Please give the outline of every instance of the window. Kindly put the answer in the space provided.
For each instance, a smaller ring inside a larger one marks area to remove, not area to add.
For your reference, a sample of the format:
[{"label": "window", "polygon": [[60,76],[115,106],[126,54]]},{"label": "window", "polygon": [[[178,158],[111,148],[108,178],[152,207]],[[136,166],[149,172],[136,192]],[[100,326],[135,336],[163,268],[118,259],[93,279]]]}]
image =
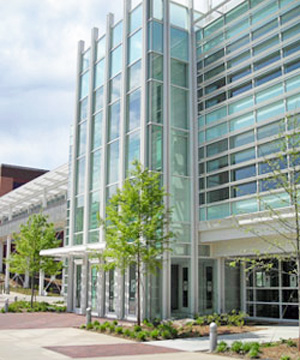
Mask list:
[{"label": "window", "polygon": [[89,76],[90,74],[88,70],[87,72],[82,75],[80,79],[80,99],[81,99],[88,95],[89,91]]},{"label": "window", "polygon": [[252,35],[254,41],[255,40],[260,37],[275,29],[278,26],[277,19],[276,19],[254,31],[253,31]]},{"label": "window", "polygon": [[178,131],[172,131],[171,144],[171,151],[172,155],[171,162],[171,169],[172,175],[178,175],[189,176],[189,146],[188,135],[186,132]]},{"label": "window", "polygon": [[211,35],[215,32],[216,32],[221,29],[224,25],[224,19],[225,18],[221,17],[219,18],[208,25],[204,28],[204,37],[207,37]]},{"label": "window", "polygon": [[225,34],[221,33],[215,37],[204,44],[204,48],[203,46],[204,52],[208,51],[224,42],[224,35]]},{"label": "window", "polygon": [[101,146],[102,144],[102,119],[103,115],[102,112],[100,112],[93,117],[92,126],[92,149],[95,149]]},{"label": "window", "polygon": [[279,60],[280,58],[280,53],[281,52],[277,51],[272,54],[254,63],[254,69],[257,70],[261,69]]},{"label": "window", "polygon": [[112,29],[111,40],[111,47],[113,48],[115,47],[122,42],[122,34],[123,26],[122,22],[120,22]]},{"label": "window", "polygon": [[161,53],[163,52],[163,25],[160,23],[153,21],[149,23],[149,41],[148,46],[150,51],[151,50]]},{"label": "window", "polygon": [[120,136],[120,102],[117,102],[110,106],[109,107],[109,113],[108,132],[108,141],[110,141]]},{"label": "window", "polygon": [[206,87],[205,88],[205,93],[208,94],[209,94],[219,89],[224,86],[225,86],[225,78],[221,78],[221,79],[211,84]]},{"label": "window", "polygon": [[284,124],[281,122],[274,122],[276,123],[269,124],[265,126],[261,127],[257,129],[257,139],[259,140],[263,139],[267,137],[271,137],[272,136],[281,134],[284,130]]},{"label": "window", "polygon": [[90,190],[94,190],[99,188],[100,187],[101,169],[101,152],[99,149],[91,154],[91,166],[90,185]]},{"label": "window", "polygon": [[[78,232],[83,230],[84,210],[84,196],[80,196],[75,199],[75,232]],[[76,244],[78,244],[77,242]]]},{"label": "window", "polygon": [[252,89],[252,82],[248,82],[246,83],[241,85],[237,87],[230,90],[229,91],[229,97],[232,97],[237,96],[251,89]]},{"label": "window", "polygon": [[258,207],[257,200],[255,199],[248,199],[246,200],[236,201],[232,203],[232,213],[235,214],[239,214],[256,212],[258,211]]},{"label": "window", "polygon": [[116,141],[108,145],[108,162],[107,160],[108,168],[107,183],[110,184],[118,181],[119,177],[119,141]]},{"label": "window", "polygon": [[210,176],[207,179],[207,186],[208,188],[222,185],[226,183],[228,183],[229,179],[229,175],[228,171],[226,172],[225,172]]},{"label": "window", "polygon": [[242,162],[245,162],[250,160],[255,159],[255,148],[252,148],[245,150],[235,153],[231,155],[231,164],[233,165],[238,164]]},{"label": "window", "polygon": [[259,157],[264,156],[281,151],[284,145],[282,140],[280,139],[264,144],[258,146],[258,155]]},{"label": "window", "polygon": [[231,83],[240,79],[250,74],[251,72],[251,68],[252,67],[248,66],[247,67],[240,70],[236,72],[229,75],[228,76],[228,82]]},{"label": "window", "polygon": [[228,199],[229,197],[229,188],[226,188],[222,189],[211,191],[207,193],[207,197],[208,203],[211,203]]},{"label": "window", "polygon": [[267,106],[260,108],[257,111],[257,122],[268,120],[273,117],[277,116],[284,113],[285,109],[284,110],[284,105],[283,100],[276,102]]},{"label": "window", "polygon": [[232,190],[232,195],[233,197],[237,197],[249,195],[256,193],[257,189],[257,185],[256,182],[251,182],[244,184],[239,184],[237,187],[233,187]]},{"label": "window", "polygon": [[95,88],[99,87],[99,86],[103,85],[104,81],[105,66],[105,62],[104,59],[100,61],[95,65]]},{"label": "window", "polygon": [[126,169],[127,171],[132,169],[132,162],[135,160],[139,160],[140,156],[140,133],[138,132],[134,132],[134,133],[127,136],[127,144],[126,165]]},{"label": "window", "polygon": [[236,23],[232,26],[227,28],[226,33],[226,38],[229,39],[232,37],[233,37],[243,31],[249,28],[249,20],[246,18],[243,19],[243,20],[238,23]]},{"label": "window", "polygon": [[120,46],[111,52],[110,57],[111,61],[110,68],[110,76],[113,77],[118,73],[121,71],[122,65],[122,47],[120,44]]},{"label": "window", "polygon": [[81,70],[82,72],[89,68],[90,64],[90,50],[87,50],[83,55],[82,53],[81,64]]},{"label": "window", "polygon": [[299,34],[300,28],[300,24],[296,24],[296,25],[290,28],[282,33],[282,37],[283,41],[284,41],[290,38]]},{"label": "window", "polygon": [[171,82],[172,84],[184,87],[187,87],[188,81],[188,65],[185,63],[172,59],[171,60]]},{"label": "window", "polygon": [[234,52],[236,50],[241,48],[245,45],[249,43],[249,35],[247,35],[243,37],[234,42],[229,45],[228,45],[226,49],[228,54]]},{"label": "window", "polygon": [[234,131],[239,130],[246,127],[250,126],[254,124],[254,116],[252,112],[251,112],[238,117],[230,121],[230,131]]},{"label": "window", "polygon": [[231,115],[235,113],[246,109],[249,107],[253,106],[253,97],[251,96],[249,96],[237,101],[230,104],[229,105],[229,115]]},{"label": "window", "polygon": [[228,155],[221,157],[214,160],[208,161],[207,164],[207,171],[210,172],[223,168],[228,166]]},{"label": "window", "polygon": [[162,20],[163,18],[163,1],[161,0],[153,0],[149,2],[150,4],[150,9],[149,14],[150,12],[151,16],[159,20]]},{"label": "window", "polygon": [[243,2],[241,5],[237,6],[232,10],[227,13],[226,12],[225,19],[227,24],[232,21],[234,20],[248,11],[248,2]]},{"label": "window", "polygon": [[209,113],[205,116],[206,121],[206,125],[208,125],[222,119],[227,116],[227,111],[226,107],[223,107]]},{"label": "window", "polygon": [[226,99],[226,93],[224,93],[226,92],[222,93],[206,101],[205,102],[205,107],[208,108],[216,105],[225,101]]},{"label": "window", "polygon": [[128,39],[128,62],[129,64],[135,61],[136,60],[141,58],[142,54],[142,31],[140,30],[137,32]]},{"label": "window", "polygon": [[230,148],[234,148],[249,144],[250,143],[254,141],[254,134],[253,130],[240,134],[239,134],[230,138]]},{"label": "window", "polygon": [[113,102],[115,100],[120,98],[121,94],[121,81],[122,77],[120,73],[119,75],[113,78],[109,83],[109,102]]},{"label": "window", "polygon": [[205,80],[208,80],[213,77],[217,75],[225,70],[225,68],[224,64],[222,64],[205,73],[204,76]]},{"label": "window", "polygon": [[218,60],[224,56],[224,49],[222,49],[213,54],[209,56],[204,59],[204,66],[207,66]]},{"label": "window", "polygon": [[105,36],[103,37],[98,41],[97,46],[97,60],[103,58],[105,56],[106,50],[106,38]]},{"label": "window", "polygon": [[299,75],[288,79],[286,82],[286,90],[287,92],[300,88],[300,77]]},{"label": "window", "polygon": [[184,7],[173,3],[170,3],[170,22],[171,24],[182,28],[187,29],[188,25],[188,13],[187,8]]},{"label": "window", "polygon": [[86,98],[80,102],[79,105],[80,106],[79,113],[79,122],[81,122],[81,121],[86,119],[87,117],[87,110],[88,102],[88,98]]},{"label": "window", "polygon": [[129,32],[132,32],[142,26],[142,5],[140,5],[131,12],[129,16]]},{"label": "window", "polygon": [[103,108],[104,95],[103,94],[103,85],[101,88],[97,89],[94,93],[94,112],[96,112]]},{"label": "window", "polygon": [[237,181],[255,176],[256,174],[256,167],[255,165],[251,165],[249,166],[243,167],[236,169],[232,171],[232,181]]},{"label": "window", "polygon": [[213,127],[206,130],[206,140],[209,141],[210,141],[216,138],[223,136],[228,133],[228,129],[227,122],[226,122],[219,125]]},{"label": "window", "polygon": [[253,48],[253,52],[255,56],[274,46],[279,44],[279,39],[278,35],[277,35],[257,45]]},{"label": "window", "polygon": [[211,220],[223,218],[229,216],[229,205],[228,203],[226,204],[219,204],[215,206],[211,206],[207,208],[207,220]]},{"label": "window", "polygon": [[84,157],[78,160],[77,159],[76,182],[76,195],[84,192],[85,176],[85,159]]},{"label": "window", "polygon": [[170,40],[171,46],[171,56],[180,60],[187,61],[188,59],[188,33],[185,31],[177,29],[171,27],[170,33],[171,41]]},{"label": "window", "polygon": [[227,66],[229,68],[231,68],[238,65],[244,61],[250,58],[250,51],[248,50],[240,54],[229,60],[228,59]]},{"label": "window", "polygon": [[274,98],[279,95],[283,94],[283,86],[282,82],[271,87],[269,87],[266,89],[256,93],[256,103],[258,104],[264,101]]},{"label": "window", "polygon": [[86,146],[87,128],[87,123],[86,121],[82,123],[81,123],[78,128],[78,135],[77,152],[77,156],[80,156],[84,154],[86,150]]},{"label": "window", "polygon": [[139,61],[135,63],[135,64],[128,68],[128,83],[127,90],[129,91],[141,85],[141,61]]},{"label": "window", "polygon": [[163,154],[163,128],[159,126],[154,126],[154,125],[150,127],[151,129],[151,140],[150,161],[150,168],[153,170],[160,171],[162,170]]},{"label": "window", "polygon": [[270,159],[270,160],[259,163],[258,170],[260,175],[274,172],[275,171],[280,169],[281,170],[287,168],[287,158],[285,155],[281,160],[280,158]]},{"label": "window", "polygon": [[300,107],[300,95],[296,94],[296,95],[291,96],[287,98],[287,110],[290,111],[294,111],[298,108]]},{"label": "window", "polygon": [[162,123],[163,121],[163,86],[161,83],[155,82],[154,81],[149,83],[149,93],[150,97],[149,106],[149,114],[148,114],[150,123],[151,122],[158,123]]},{"label": "window", "polygon": [[281,17],[281,23],[284,24],[285,24],[295,18],[299,16],[300,14],[300,6],[298,6],[294,8],[287,12],[283,15]]},{"label": "window", "polygon": [[291,72],[299,68],[300,68],[300,59],[297,59],[284,65],[284,72],[287,73]]},{"label": "window", "polygon": [[290,45],[284,48],[283,49],[283,56],[285,57],[290,55],[300,50],[300,41],[296,41],[298,42],[293,43]]},{"label": "window", "polygon": [[151,78],[159,80],[163,80],[163,57],[162,55],[154,54],[150,54],[149,57],[149,78]]},{"label": "window", "polygon": [[171,117],[172,125],[175,127],[186,129],[187,128],[188,110],[188,95],[187,97],[188,92],[182,89],[171,87]]},{"label": "window", "polygon": [[137,90],[129,95],[128,94],[127,101],[127,131],[130,131],[140,126],[140,113],[141,103],[140,94],[140,90]]},{"label": "window", "polygon": [[251,18],[252,22],[252,24],[254,24],[260,21],[278,10],[278,6],[277,2],[272,2],[266,6],[262,8],[261,8],[253,14]]},{"label": "window", "polygon": [[207,146],[207,156],[212,156],[222,152],[228,150],[228,141],[229,140],[225,139],[218,142],[216,142]]},{"label": "window", "polygon": [[278,77],[281,76],[282,72],[280,68],[279,68],[275,70],[266,74],[267,75],[260,76],[255,79],[255,83],[257,87],[258,86],[261,85]]}]

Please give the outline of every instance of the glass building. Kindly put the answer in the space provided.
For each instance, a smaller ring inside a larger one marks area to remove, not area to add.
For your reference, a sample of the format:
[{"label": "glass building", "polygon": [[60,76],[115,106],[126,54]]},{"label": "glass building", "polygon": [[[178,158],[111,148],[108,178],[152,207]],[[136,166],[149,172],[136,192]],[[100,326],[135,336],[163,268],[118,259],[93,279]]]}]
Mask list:
[{"label": "glass building", "polygon": [[[76,101],[76,111],[70,163],[71,167],[69,187],[67,236],[64,243],[65,271],[65,288],[69,310],[83,313],[89,305],[96,315],[120,318],[135,318],[136,287],[134,267],[123,276],[118,271],[100,272],[88,254],[94,250],[101,251],[105,245],[105,237],[97,222],[97,212],[103,218],[108,200],[123,183],[134,159],[138,159],[147,167],[162,174],[163,184],[170,195],[167,205],[173,207],[173,231],[177,234],[172,253],[165,256],[164,264],[158,275],[144,279],[143,302],[143,316],[168,318],[229,311],[235,308],[245,310],[253,317],[264,317],[280,319],[297,319],[297,299],[296,282],[287,278],[285,269],[293,265],[287,262],[277,262],[272,270],[277,273],[272,281],[262,272],[249,279],[241,268],[229,268],[227,258],[251,252],[255,246],[261,246],[256,239],[251,239],[232,225],[232,216],[239,214],[252,214],[264,210],[256,195],[265,192],[265,200],[274,207],[279,206],[278,198],[265,189],[266,170],[263,158],[279,150],[276,136],[282,129],[282,120],[300,110],[300,41],[299,34],[300,6],[297,0],[259,0],[208,2],[206,10],[200,12],[192,1],[148,0],[132,1],[124,0],[124,18],[116,23],[112,14],[108,14],[106,34],[99,36],[97,28],[92,29],[91,44],[86,49],[83,42],[79,41]],[[289,124],[285,120],[284,131],[289,131]]]}]

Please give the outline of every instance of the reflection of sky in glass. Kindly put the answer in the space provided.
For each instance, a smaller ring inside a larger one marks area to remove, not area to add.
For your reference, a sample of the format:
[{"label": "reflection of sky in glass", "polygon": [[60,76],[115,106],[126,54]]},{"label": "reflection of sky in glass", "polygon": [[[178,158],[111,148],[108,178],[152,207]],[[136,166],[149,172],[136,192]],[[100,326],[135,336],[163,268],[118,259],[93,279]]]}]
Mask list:
[{"label": "reflection of sky in glass", "polygon": [[89,66],[90,62],[90,50],[86,51],[82,56],[82,66],[81,71],[82,71],[86,70]]},{"label": "reflection of sky in glass", "polygon": [[122,34],[123,24],[121,20],[113,29],[112,34],[112,48],[113,48],[122,42]]},{"label": "reflection of sky in glass", "polygon": [[122,47],[121,45],[113,51],[111,53],[111,61],[110,76],[112,77],[121,71],[122,63]]},{"label": "reflection of sky in glass", "polygon": [[97,59],[100,59],[105,56],[106,48],[106,37],[104,36],[98,41],[97,48]]},{"label": "reflection of sky in glass", "polygon": [[95,112],[101,109],[102,107],[103,109],[103,85],[102,87],[98,89],[95,93],[94,104],[94,112]]},{"label": "reflection of sky in glass", "polygon": [[86,119],[87,117],[87,112],[88,98],[85,98],[82,102],[81,100],[80,107],[80,115],[79,119],[80,121]]},{"label": "reflection of sky in glass", "polygon": [[90,190],[96,189],[100,187],[100,182],[101,162],[101,150],[98,150],[93,153],[92,154],[91,160],[92,164],[91,169],[92,167],[91,174],[91,179],[90,186]]},{"label": "reflection of sky in glass", "polygon": [[140,100],[140,90],[137,90],[128,96],[128,127],[127,131],[130,131],[140,126],[140,105],[141,107]]},{"label": "reflection of sky in glass", "polygon": [[110,93],[109,102],[111,102],[119,98],[120,98],[121,88],[121,74],[120,74],[114,78],[110,81]]},{"label": "reflection of sky in glass", "polygon": [[88,95],[89,89],[89,71],[86,72],[86,73],[81,76],[81,84],[80,99],[81,99]]},{"label": "reflection of sky in glass", "polygon": [[138,61],[128,69],[128,90],[130,90],[135,88],[141,85],[141,61]]},{"label": "reflection of sky in glass", "polygon": [[132,36],[128,39],[128,63],[131,63],[140,58],[141,58],[142,54],[142,32],[141,30],[137,32]]},{"label": "reflection of sky in glass", "polygon": [[104,79],[105,65],[105,59],[103,59],[95,65],[95,88],[99,87],[100,86],[104,83]]},{"label": "reflection of sky in glass", "polygon": [[92,144],[92,149],[94,149],[100,147],[102,144],[102,119],[103,113],[101,112],[94,116],[93,121],[93,125]]},{"label": "reflection of sky in glass", "polygon": [[188,35],[186,31],[178,30],[180,29],[171,28],[171,56],[180,59],[187,61],[188,59]]},{"label": "reflection of sky in glass", "polygon": [[129,169],[129,171],[132,167],[132,162],[135,160],[139,160],[140,152],[140,136],[139,132],[135,132],[135,133],[128,136],[128,146],[127,165],[127,169]]},{"label": "reflection of sky in glass", "polygon": [[163,51],[163,26],[162,24],[155,21],[153,21],[149,23],[149,31],[150,35],[149,37],[148,44],[149,50],[154,50],[154,51],[162,53]]},{"label": "reflection of sky in glass", "polygon": [[118,137],[119,137],[120,119],[120,102],[117,102],[110,106],[109,127],[108,141],[110,141]]},{"label": "reflection of sky in glass", "polygon": [[81,158],[81,159],[77,161],[77,183],[76,194],[78,194],[83,193],[84,189],[84,183],[85,177],[84,179],[85,169],[85,158]]},{"label": "reflection of sky in glass", "polygon": [[172,25],[174,25],[187,29],[187,24],[188,16],[187,9],[184,7],[177,4],[171,3],[170,4],[170,21]]},{"label": "reflection of sky in glass", "polygon": [[113,183],[118,181],[119,175],[119,141],[116,141],[108,145],[108,184]]},{"label": "reflection of sky in glass", "polygon": [[79,156],[85,153],[86,145],[86,129],[87,123],[85,120],[85,122],[80,125],[79,124],[78,135],[78,143],[77,152],[77,156]]},{"label": "reflection of sky in glass", "polygon": [[142,26],[142,6],[140,6],[135,9],[134,9],[130,15],[130,32],[132,32]]}]

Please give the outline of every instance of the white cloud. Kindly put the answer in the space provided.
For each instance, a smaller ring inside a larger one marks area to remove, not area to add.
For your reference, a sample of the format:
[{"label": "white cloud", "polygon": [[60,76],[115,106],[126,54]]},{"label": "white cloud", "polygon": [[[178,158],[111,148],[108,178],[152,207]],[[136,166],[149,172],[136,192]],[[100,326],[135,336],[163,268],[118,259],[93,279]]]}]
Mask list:
[{"label": "white cloud", "polygon": [[99,34],[103,33],[105,29],[106,13],[111,12],[116,12],[116,19],[121,18],[122,8],[122,0],[115,0],[107,5],[107,0],[11,0],[5,2],[1,9],[0,18],[0,123],[1,128],[0,139],[0,163],[9,163],[46,168],[51,168],[67,161],[68,157],[69,128],[73,120],[75,93],[75,82],[77,43],[81,38],[89,45],[91,28],[95,26],[99,28]]}]

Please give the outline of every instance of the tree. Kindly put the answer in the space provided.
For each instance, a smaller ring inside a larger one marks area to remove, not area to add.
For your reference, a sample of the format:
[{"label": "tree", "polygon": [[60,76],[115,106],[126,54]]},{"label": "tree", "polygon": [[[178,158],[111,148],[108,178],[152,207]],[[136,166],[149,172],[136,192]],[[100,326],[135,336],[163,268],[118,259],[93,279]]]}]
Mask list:
[{"label": "tree", "polygon": [[137,322],[140,326],[141,318],[141,286],[142,276],[148,273],[156,274],[157,268],[161,267],[162,261],[162,256],[164,252],[170,250],[170,240],[174,235],[169,229],[170,225],[171,211],[167,209],[164,203],[164,198],[168,195],[161,186],[160,181],[160,174],[154,173],[147,169],[143,169],[140,163],[134,161],[133,170],[129,173],[130,177],[126,179],[122,189],[118,189],[116,194],[112,196],[106,208],[106,218],[99,220],[105,230],[106,247],[101,256],[103,263],[102,267],[106,270],[118,268],[124,274],[127,269],[131,266],[135,266],[137,281]]},{"label": "tree", "polygon": [[56,233],[53,224],[47,222],[47,217],[42,214],[35,214],[30,216],[26,224],[20,226],[20,233],[14,235],[15,241],[15,252],[13,253],[8,261],[9,262],[11,271],[21,274],[29,273],[31,280],[31,307],[33,307],[34,287],[34,281],[35,277],[39,272],[41,270],[50,275],[55,275],[59,273],[62,267],[61,263],[53,260],[52,258],[40,256],[40,250],[58,247],[60,246],[61,240],[56,238]]},{"label": "tree", "polygon": [[[244,216],[235,218],[239,228],[254,235],[267,245],[268,252],[261,253],[257,248],[253,251],[257,257],[243,257],[235,259],[232,263],[234,267],[238,261],[246,265],[248,271],[262,269],[270,274],[273,274],[274,260],[281,260],[288,261],[296,266],[292,266],[287,270],[288,274],[293,275],[298,278],[297,285],[298,300],[299,340],[299,351],[300,349],[300,215],[299,211],[300,203],[300,137],[299,118],[293,116],[282,121],[279,125],[277,135],[272,143],[269,144],[268,151],[272,150],[272,154],[264,156],[264,161],[261,166],[265,175],[264,179],[260,180],[260,189],[263,193],[258,195],[258,200],[262,211],[250,217],[246,218]],[[273,202],[269,202],[271,195]]]}]

